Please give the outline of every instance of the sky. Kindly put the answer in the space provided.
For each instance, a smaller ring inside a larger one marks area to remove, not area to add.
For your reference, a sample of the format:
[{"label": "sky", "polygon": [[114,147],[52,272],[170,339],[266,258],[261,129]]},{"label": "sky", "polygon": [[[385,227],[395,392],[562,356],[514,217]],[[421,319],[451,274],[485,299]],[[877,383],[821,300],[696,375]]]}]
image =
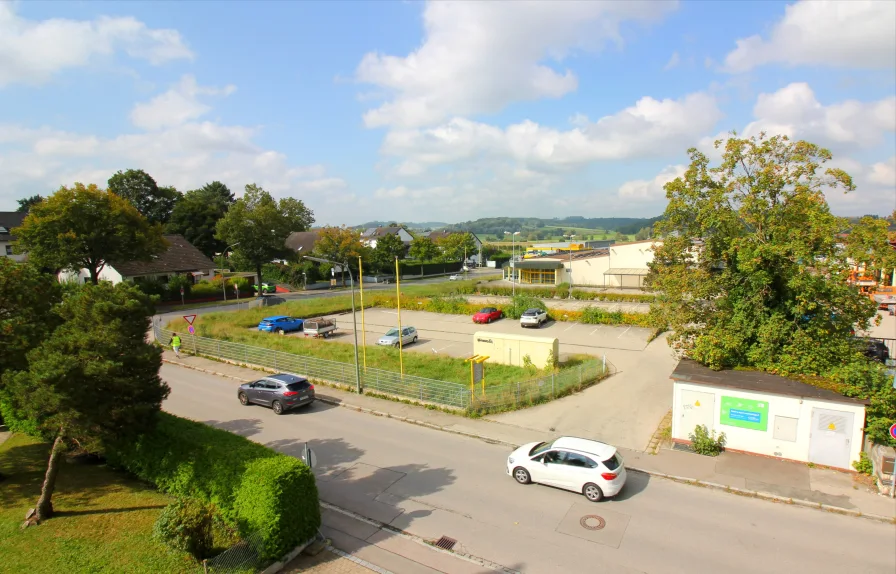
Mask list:
[{"label": "sky", "polygon": [[693,147],[717,162],[721,154],[712,143],[734,131],[745,136],[783,134],[824,146],[834,154],[830,166],[843,168],[855,179],[856,192],[828,194],[831,210],[841,215],[890,214],[896,205],[896,1],[803,2],[672,1],[354,2],[12,2],[0,0],[0,210],[15,210],[17,199],[78,182],[102,185],[119,169],[144,169],[160,183],[186,191],[219,179],[240,196],[245,184],[256,183],[277,197],[297,197],[313,210],[318,224],[353,225],[373,220],[458,222],[483,217],[652,217],[662,213],[666,203],[663,185],[683,173]]}]

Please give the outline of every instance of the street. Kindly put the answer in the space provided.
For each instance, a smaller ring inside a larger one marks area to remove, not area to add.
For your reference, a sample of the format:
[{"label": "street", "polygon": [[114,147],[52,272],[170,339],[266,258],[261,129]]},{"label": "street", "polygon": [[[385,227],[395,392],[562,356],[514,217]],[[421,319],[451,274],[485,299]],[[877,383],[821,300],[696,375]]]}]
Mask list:
[{"label": "street", "polygon": [[[160,374],[173,390],[163,406],[166,411],[237,433],[290,455],[299,455],[306,441],[318,456],[315,470],[322,500],[431,540],[446,535],[459,541],[455,549],[527,573],[583,572],[619,573],[770,572],[842,572],[891,573],[896,570],[896,526],[804,508],[767,502],[630,473],[628,483],[617,499],[593,505],[580,495],[536,485],[518,486],[504,471],[509,448],[322,403],[278,417],[263,407],[243,407],[236,400],[236,381],[165,364]],[[600,514],[607,527],[593,532],[579,525],[588,514]]]}]

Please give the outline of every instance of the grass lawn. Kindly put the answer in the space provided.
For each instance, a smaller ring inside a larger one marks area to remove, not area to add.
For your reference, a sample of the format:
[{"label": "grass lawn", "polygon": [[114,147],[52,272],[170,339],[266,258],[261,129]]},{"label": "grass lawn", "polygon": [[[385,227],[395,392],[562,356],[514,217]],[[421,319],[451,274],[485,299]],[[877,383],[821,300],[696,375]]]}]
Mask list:
[{"label": "grass lawn", "polygon": [[173,573],[202,571],[189,555],[171,551],[151,537],[152,528],[161,510],[172,499],[147,485],[101,465],[62,462],[53,499],[56,515],[41,525],[19,530],[27,511],[37,503],[51,445],[25,435],[15,434],[0,446],[0,472],[5,476],[0,483],[0,573],[96,573],[100,572]]}]

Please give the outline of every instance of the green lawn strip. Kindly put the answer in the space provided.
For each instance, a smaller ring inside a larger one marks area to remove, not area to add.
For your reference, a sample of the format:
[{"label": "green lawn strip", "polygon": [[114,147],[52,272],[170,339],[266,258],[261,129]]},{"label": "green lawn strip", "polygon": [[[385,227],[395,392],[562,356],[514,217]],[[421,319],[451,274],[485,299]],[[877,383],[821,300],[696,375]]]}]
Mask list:
[{"label": "green lawn strip", "polygon": [[0,472],[5,476],[0,486],[0,572],[56,573],[73,572],[196,573],[198,566],[188,555],[171,551],[164,545],[152,539],[152,527],[162,509],[172,498],[155,490],[151,486],[101,465],[62,462],[53,501],[56,516],[36,527],[20,530],[28,509],[34,506],[39,496],[50,445],[25,435],[15,434],[0,446]]}]

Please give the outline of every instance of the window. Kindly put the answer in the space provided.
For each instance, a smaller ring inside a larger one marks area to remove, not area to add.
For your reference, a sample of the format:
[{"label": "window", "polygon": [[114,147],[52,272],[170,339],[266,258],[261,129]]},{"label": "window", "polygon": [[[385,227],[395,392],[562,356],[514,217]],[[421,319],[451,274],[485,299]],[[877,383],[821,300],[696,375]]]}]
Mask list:
[{"label": "window", "polygon": [[7,256],[9,256],[13,255],[13,249],[11,245],[6,245],[5,248],[5,252]]},{"label": "window", "polygon": [[608,459],[603,461],[604,467],[605,465],[609,471],[614,471],[621,466],[621,461],[617,453]]},{"label": "window", "polygon": [[543,461],[546,463],[559,464],[563,464],[564,455],[565,453],[561,451],[550,451],[544,455]]},{"label": "window", "polygon": [[584,468],[594,468],[598,465],[594,461],[587,457],[576,453],[567,452],[565,458],[565,464],[569,466]]},{"label": "window", "polygon": [[530,451],[529,456],[535,456],[544,452],[550,449],[553,443],[553,441],[549,442],[543,442],[537,445]]},{"label": "window", "polygon": [[295,392],[307,390],[311,385],[306,381],[297,382],[288,384],[287,389]]}]

